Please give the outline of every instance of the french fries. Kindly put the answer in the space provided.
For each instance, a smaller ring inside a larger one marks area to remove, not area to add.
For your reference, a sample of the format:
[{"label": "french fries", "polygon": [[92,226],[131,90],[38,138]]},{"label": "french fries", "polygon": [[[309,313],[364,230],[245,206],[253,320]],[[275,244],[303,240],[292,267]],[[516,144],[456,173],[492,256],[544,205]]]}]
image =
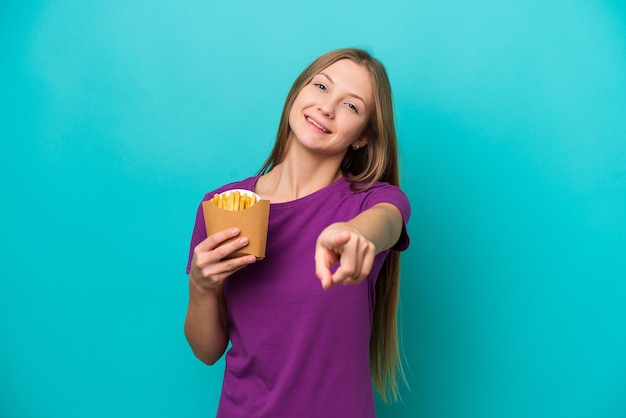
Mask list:
[{"label": "french fries", "polygon": [[226,210],[233,211],[243,210],[253,206],[257,201],[257,195],[253,193],[243,193],[238,190],[230,190],[220,194],[216,194],[209,200],[219,208]]}]

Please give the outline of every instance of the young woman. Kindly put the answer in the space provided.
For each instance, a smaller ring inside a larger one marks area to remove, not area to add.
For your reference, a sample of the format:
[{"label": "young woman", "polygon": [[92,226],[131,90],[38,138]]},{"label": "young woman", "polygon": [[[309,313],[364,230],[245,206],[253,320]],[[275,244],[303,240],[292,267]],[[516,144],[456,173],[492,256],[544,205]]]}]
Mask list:
[{"label": "young woman", "polygon": [[399,294],[399,253],[410,245],[406,227],[410,212],[409,202],[398,186],[397,150],[390,85],[383,64],[361,49],[341,49],[324,54],[308,66],[295,81],[287,97],[273,151],[257,175],[208,192],[204,199],[231,188],[252,190],[271,202],[266,255],[260,262],[250,255],[225,260],[226,256],[248,244],[246,236],[221,245],[240,232],[234,227],[207,237],[202,210],[198,209],[188,262],[190,296],[185,326],[185,335],[197,358],[210,365],[223,356],[230,340],[218,417],[375,417],[372,383],[385,400],[398,398],[398,380],[403,378],[398,346],[396,317]]}]

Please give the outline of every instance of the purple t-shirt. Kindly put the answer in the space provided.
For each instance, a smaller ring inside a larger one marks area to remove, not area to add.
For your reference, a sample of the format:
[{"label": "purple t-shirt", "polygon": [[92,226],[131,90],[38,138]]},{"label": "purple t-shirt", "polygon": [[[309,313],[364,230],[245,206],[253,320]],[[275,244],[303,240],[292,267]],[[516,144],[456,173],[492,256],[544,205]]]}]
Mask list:
[{"label": "purple t-shirt", "polygon": [[[377,183],[365,192],[352,192],[348,181],[342,178],[325,188],[297,200],[270,205],[266,258],[236,272],[225,281],[224,292],[227,308],[227,323],[231,347],[227,353],[222,391],[217,417],[263,418],[353,417],[366,418],[375,416],[375,412],[369,364],[369,345],[375,296],[375,281],[388,250],[377,255],[370,275],[358,285],[336,286],[324,291],[315,273],[314,249],[317,237],[325,227],[335,222],[347,221],[363,211],[381,202],[391,203],[399,209],[406,225],[410,215],[410,206],[407,197],[399,188],[385,183]],[[193,233],[187,273],[194,246],[206,238],[203,213],[200,204]],[[205,200],[222,191],[235,188],[253,190],[258,177],[252,177],[242,181],[229,184],[207,194]],[[401,251],[409,246],[409,238],[404,225],[402,235],[393,249]]]}]

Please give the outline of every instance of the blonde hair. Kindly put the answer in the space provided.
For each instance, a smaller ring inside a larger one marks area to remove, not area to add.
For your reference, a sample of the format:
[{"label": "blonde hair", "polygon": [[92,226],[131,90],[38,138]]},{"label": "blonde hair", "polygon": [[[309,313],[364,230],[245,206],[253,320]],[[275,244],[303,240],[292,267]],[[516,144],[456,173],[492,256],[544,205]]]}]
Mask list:
[{"label": "blonde hair", "polygon": [[[381,181],[399,186],[397,144],[390,83],[384,65],[364,50],[355,48],[346,48],[331,51],[314,60],[295,80],[287,96],[280,121],[275,144],[268,158],[259,171],[259,175],[269,172],[273,167],[282,162],[285,156],[290,129],[289,122],[289,113],[297,96],[316,74],[338,61],[348,59],[367,68],[371,76],[374,93],[375,109],[366,128],[367,145],[356,150],[349,148],[341,164],[342,173],[350,180],[352,189],[356,191],[367,190],[374,182]],[[406,382],[401,360],[398,333],[397,316],[399,300],[399,281],[400,253],[391,249],[376,280],[376,302],[374,310],[372,332],[370,340],[370,369],[373,383],[384,402],[399,400],[399,380]]]}]

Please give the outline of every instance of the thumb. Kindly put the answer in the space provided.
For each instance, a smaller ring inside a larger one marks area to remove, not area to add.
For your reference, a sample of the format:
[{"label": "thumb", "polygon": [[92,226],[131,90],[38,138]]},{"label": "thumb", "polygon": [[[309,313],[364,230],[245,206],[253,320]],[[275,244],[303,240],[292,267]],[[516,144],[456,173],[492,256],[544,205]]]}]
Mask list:
[{"label": "thumb", "polygon": [[328,236],[326,240],[323,240],[322,245],[330,249],[337,250],[340,248],[350,240],[350,233],[345,231],[341,231],[335,233]]},{"label": "thumb", "polygon": [[316,275],[321,282],[324,289],[328,289],[332,284],[332,278],[331,267],[337,258],[333,251],[327,248],[323,245],[320,242],[315,253],[315,261]]}]

